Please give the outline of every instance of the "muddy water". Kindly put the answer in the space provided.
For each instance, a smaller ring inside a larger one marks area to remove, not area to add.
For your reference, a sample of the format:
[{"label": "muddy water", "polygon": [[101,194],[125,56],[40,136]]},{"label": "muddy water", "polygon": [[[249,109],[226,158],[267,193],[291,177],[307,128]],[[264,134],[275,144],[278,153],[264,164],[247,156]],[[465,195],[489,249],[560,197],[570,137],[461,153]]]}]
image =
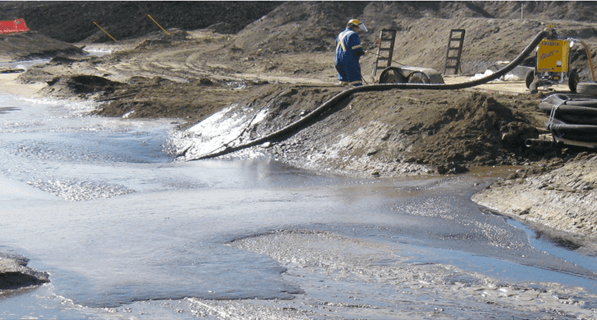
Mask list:
[{"label": "muddy water", "polygon": [[403,180],[362,180],[314,174],[265,159],[249,160],[217,160],[181,163],[173,161],[164,151],[173,122],[86,117],[93,104],[54,101],[28,100],[0,94],[0,252],[21,255],[30,259],[30,266],[50,273],[51,284],[0,295],[0,319],[29,318],[155,319],[160,318],[248,319],[441,318],[482,318],[499,314],[506,318],[593,318],[597,316],[597,259],[576,254],[535,238],[532,229],[487,212],[468,200],[471,194],[489,183],[488,178],[476,175]]}]

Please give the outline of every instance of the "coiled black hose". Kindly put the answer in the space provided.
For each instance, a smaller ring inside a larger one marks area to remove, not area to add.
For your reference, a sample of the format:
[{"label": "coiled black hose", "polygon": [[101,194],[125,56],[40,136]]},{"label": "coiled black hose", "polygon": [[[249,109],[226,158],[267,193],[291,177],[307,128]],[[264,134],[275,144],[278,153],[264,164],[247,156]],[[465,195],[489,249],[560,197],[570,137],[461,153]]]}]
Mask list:
[{"label": "coiled black hose", "polygon": [[562,138],[572,141],[589,142],[597,142],[597,97],[584,95],[566,94],[552,94],[541,102],[539,106],[544,112],[549,113],[549,119],[547,123],[547,128],[552,134],[555,139]]},{"label": "coiled black hose", "polygon": [[543,100],[539,105],[540,110],[550,114],[553,113],[553,118],[561,120],[568,124],[576,124],[597,125],[597,97],[586,95],[564,94],[552,94]]},{"label": "coiled black hose", "polygon": [[552,30],[544,30],[536,35],[530,44],[513,60],[503,68],[492,74],[479,79],[468,82],[453,84],[424,84],[412,83],[390,84],[382,84],[368,85],[350,88],[339,93],[315,109],[310,113],[302,118],[277,131],[258,139],[254,140],[235,146],[223,146],[224,149],[219,151],[200,156],[192,160],[197,160],[213,158],[254,146],[270,141],[295,131],[299,128],[304,126],[315,118],[328,110],[347,97],[357,92],[382,91],[396,89],[419,89],[442,90],[454,90],[468,88],[483,84],[499,78],[503,76],[517,66],[536,48],[540,41],[552,34]]}]

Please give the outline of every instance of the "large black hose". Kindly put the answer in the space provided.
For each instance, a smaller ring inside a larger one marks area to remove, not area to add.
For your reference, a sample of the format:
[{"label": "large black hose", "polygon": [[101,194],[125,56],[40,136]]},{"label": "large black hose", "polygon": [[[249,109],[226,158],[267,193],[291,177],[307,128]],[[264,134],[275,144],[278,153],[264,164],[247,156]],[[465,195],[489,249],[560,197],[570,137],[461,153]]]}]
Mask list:
[{"label": "large black hose", "polygon": [[593,96],[576,94],[552,94],[540,102],[539,106],[540,110],[549,113],[554,112],[554,117],[564,120],[571,123],[588,124],[587,121],[593,122],[597,121],[597,97]]},{"label": "large black hose", "polygon": [[541,110],[549,114],[549,119],[547,124],[547,128],[555,138],[564,138],[571,141],[592,142],[597,142],[597,98],[593,96],[564,94],[552,94],[541,102],[539,106]]},{"label": "large black hose", "polygon": [[201,156],[192,160],[197,160],[213,158],[270,141],[295,131],[326,111],[347,97],[355,93],[373,91],[382,91],[394,89],[420,89],[443,90],[454,90],[468,88],[483,84],[499,78],[503,76],[517,66],[536,48],[540,41],[552,34],[552,30],[546,30],[537,34],[530,44],[513,60],[501,69],[492,74],[476,80],[468,82],[453,84],[426,84],[412,83],[390,84],[379,84],[354,87],[350,88],[339,93],[302,118],[279,130],[263,137],[249,142],[232,147],[226,145],[223,150]]},{"label": "large black hose", "polygon": [[557,94],[553,94],[541,101],[540,106],[541,110],[549,109],[553,105],[579,107],[597,108],[597,99],[594,95],[572,94],[563,94],[559,93]]},{"label": "large black hose", "polygon": [[570,124],[580,124],[597,125],[597,98],[592,96],[592,99],[582,98],[577,100],[573,97],[554,94],[543,100],[539,105],[539,109],[550,115],[551,118],[558,119]]},{"label": "large black hose", "polygon": [[554,119],[548,124],[548,128],[556,138],[563,138],[574,141],[591,142],[597,142],[597,125],[579,124],[572,124],[566,123],[558,119]]}]

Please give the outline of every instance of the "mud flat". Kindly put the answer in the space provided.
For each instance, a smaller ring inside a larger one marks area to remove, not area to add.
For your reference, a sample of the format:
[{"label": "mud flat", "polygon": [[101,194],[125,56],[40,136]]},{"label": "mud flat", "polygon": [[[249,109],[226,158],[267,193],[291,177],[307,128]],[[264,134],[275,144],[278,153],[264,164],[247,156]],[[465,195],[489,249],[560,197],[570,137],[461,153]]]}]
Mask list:
[{"label": "mud flat", "polygon": [[[588,154],[580,154],[577,158],[566,162],[562,167],[538,175],[527,175],[523,173],[515,173],[505,180],[495,183],[484,190],[472,196],[473,201],[499,212],[504,213],[522,221],[528,222],[536,228],[540,229],[545,227],[562,232],[560,236],[578,241],[592,252],[596,252],[597,226],[597,212],[595,212],[595,203],[597,203],[597,193],[595,189],[597,182],[597,156],[592,155],[587,159]],[[579,245],[571,244],[573,249]],[[577,236],[586,236],[584,240]]]},{"label": "mud flat", "polygon": [[[565,288],[549,283],[507,283],[477,273],[465,271],[453,266],[412,262],[412,257],[393,255],[382,245],[361,239],[349,239],[333,233],[306,231],[282,231],[234,241],[230,246],[267,255],[287,268],[285,277],[298,283],[306,292],[290,301],[249,301],[227,302],[196,300],[203,312],[228,313],[243,315],[262,308],[279,314],[290,313],[297,319],[327,316],[333,317],[335,312],[360,318],[379,318],[421,319],[430,317],[443,319],[492,317],[497,309],[504,311],[501,317],[523,318],[530,313],[539,318],[557,314],[589,319],[593,317],[595,310],[592,302],[597,297],[578,288]],[[574,301],[565,301],[573,294],[578,298]]]},{"label": "mud flat", "polygon": [[43,83],[24,84],[16,80],[21,74],[17,72],[12,73],[0,73],[0,92],[5,93],[26,97],[32,97],[44,87],[47,85]]}]

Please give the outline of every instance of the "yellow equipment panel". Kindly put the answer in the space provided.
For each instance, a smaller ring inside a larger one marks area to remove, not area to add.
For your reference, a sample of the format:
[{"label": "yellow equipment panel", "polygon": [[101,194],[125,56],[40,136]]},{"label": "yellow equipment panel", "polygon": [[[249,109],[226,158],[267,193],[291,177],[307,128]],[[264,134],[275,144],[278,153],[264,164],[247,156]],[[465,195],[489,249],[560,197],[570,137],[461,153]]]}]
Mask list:
[{"label": "yellow equipment panel", "polygon": [[537,59],[537,72],[568,72],[569,46],[568,40],[542,40],[538,46]]}]

